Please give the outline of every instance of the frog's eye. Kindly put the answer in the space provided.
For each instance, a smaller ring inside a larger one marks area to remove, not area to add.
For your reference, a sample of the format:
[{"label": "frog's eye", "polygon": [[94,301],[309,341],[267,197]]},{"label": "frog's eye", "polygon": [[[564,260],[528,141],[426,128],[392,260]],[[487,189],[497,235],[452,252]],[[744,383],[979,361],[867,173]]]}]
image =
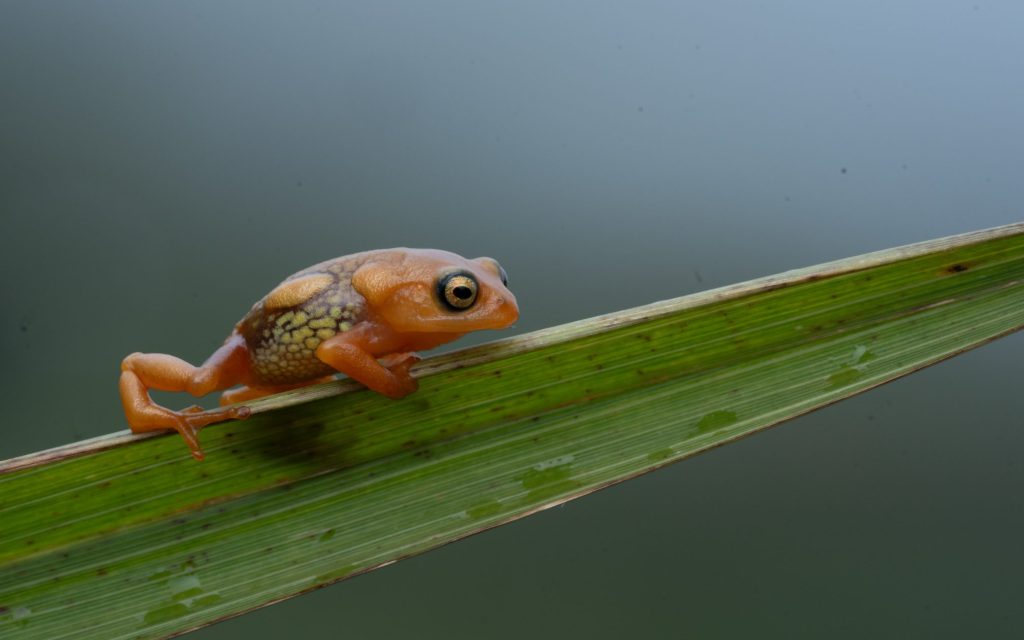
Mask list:
[{"label": "frog's eye", "polygon": [[508,281],[507,273],[495,259],[487,257],[476,258],[476,261],[482,263],[493,271],[498,275],[503,285],[507,287]]},{"label": "frog's eye", "polygon": [[456,272],[442,277],[438,282],[438,293],[441,300],[445,305],[454,310],[465,310],[472,306],[477,299],[478,285],[475,279],[471,274],[463,272]]}]

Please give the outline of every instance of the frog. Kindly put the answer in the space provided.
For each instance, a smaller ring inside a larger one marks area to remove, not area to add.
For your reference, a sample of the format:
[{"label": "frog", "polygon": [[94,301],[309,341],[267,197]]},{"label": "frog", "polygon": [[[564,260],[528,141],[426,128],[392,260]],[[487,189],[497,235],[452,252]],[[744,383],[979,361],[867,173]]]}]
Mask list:
[{"label": "frog", "polygon": [[[218,349],[198,367],[169,354],[135,352],[122,359],[119,390],[127,422],[133,432],[177,431],[197,461],[205,458],[197,432],[206,425],[249,417],[252,410],[246,403],[269,395],[335,379],[338,372],[387,397],[398,400],[417,390],[418,384],[409,369],[421,359],[417,352],[439,347],[473,331],[508,328],[519,319],[518,300],[508,288],[508,275],[497,261],[488,257],[468,259],[446,250],[398,248],[365,251],[324,261],[292,274],[253,305]],[[188,393],[197,398],[221,390],[218,409],[206,410],[196,404],[176,412],[152,401],[150,389]]]}]

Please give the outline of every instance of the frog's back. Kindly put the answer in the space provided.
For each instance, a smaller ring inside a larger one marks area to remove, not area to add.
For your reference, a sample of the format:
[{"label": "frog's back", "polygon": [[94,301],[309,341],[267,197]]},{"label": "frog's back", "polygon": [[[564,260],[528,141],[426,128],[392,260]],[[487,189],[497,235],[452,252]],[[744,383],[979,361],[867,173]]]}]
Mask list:
[{"label": "frog's back", "polygon": [[315,357],[315,351],[321,342],[335,335],[349,330],[364,318],[366,311],[365,299],[352,287],[352,275],[361,265],[381,252],[365,252],[320,263],[292,275],[256,304],[235,328],[246,340],[252,359],[252,385],[285,385],[325,376],[336,371]]}]

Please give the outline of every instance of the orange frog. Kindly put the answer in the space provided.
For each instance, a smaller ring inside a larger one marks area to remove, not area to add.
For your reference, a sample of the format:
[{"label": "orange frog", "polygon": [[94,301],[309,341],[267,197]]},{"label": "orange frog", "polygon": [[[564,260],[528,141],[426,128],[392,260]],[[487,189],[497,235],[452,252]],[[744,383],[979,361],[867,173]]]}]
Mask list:
[{"label": "orange frog", "polygon": [[245,386],[222,393],[220,405],[227,405],[329,380],[338,371],[391,398],[401,398],[418,388],[408,369],[420,359],[414,351],[429,349],[449,342],[473,330],[507,328],[519,318],[516,299],[507,288],[507,276],[499,264],[491,258],[468,259],[440,250],[396,248],[355,254],[320,263],[290,276],[251,308],[224,343],[199,368],[171,355],[134,353],[123,359],[119,388],[127,420],[133,431],[176,430],[184,439],[196,460],[204,457],[197,438],[198,429],[212,423],[249,416],[249,407],[237,405],[210,411],[195,406],[176,412],[153,403],[147,390],[186,391],[197,397],[241,384]]}]

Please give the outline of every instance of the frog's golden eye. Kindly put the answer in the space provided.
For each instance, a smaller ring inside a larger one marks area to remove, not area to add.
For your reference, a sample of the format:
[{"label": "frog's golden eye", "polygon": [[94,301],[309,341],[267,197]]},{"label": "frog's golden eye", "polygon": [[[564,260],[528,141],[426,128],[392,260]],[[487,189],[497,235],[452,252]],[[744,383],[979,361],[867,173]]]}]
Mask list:
[{"label": "frog's golden eye", "polygon": [[459,311],[467,309],[473,305],[477,299],[478,285],[475,279],[471,274],[463,272],[456,272],[442,277],[438,283],[438,291],[441,301],[451,309]]},{"label": "frog's golden eye", "polygon": [[481,257],[476,259],[476,261],[486,266],[501,278],[502,285],[507,287],[508,283],[508,277],[506,272],[495,259],[488,257]]}]

